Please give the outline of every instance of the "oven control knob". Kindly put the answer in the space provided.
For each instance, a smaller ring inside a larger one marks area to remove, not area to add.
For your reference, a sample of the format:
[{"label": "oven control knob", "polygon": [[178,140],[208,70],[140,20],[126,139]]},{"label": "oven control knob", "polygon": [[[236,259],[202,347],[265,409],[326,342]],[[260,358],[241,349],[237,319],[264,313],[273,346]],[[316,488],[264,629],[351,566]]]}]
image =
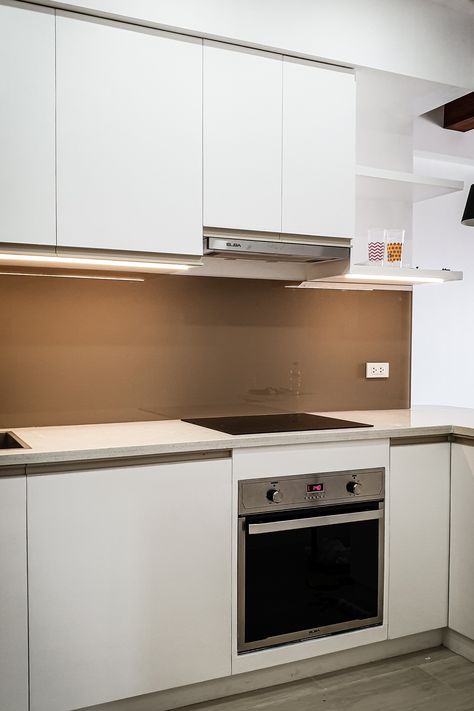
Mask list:
[{"label": "oven control knob", "polygon": [[354,494],[358,494],[360,493],[361,485],[359,482],[355,481],[350,481],[347,485],[346,487],[348,492]]},{"label": "oven control knob", "polygon": [[279,489],[271,489],[267,491],[267,499],[272,502],[275,503],[280,503],[282,500],[282,495]]}]

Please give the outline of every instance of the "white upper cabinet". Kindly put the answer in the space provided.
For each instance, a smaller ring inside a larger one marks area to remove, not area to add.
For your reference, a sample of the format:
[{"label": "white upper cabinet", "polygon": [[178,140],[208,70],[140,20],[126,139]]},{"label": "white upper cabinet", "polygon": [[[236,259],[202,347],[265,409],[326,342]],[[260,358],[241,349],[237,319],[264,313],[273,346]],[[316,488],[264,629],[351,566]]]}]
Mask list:
[{"label": "white upper cabinet", "polygon": [[203,165],[204,173],[204,226],[281,232],[281,145],[282,135],[281,112],[282,82],[282,59],[279,55],[204,41],[204,89],[203,93],[204,141]]},{"label": "white upper cabinet", "polygon": [[57,13],[57,146],[58,246],[187,255],[202,255],[202,40],[68,13]]},{"label": "white upper cabinet", "polygon": [[343,70],[324,68],[313,62],[285,57],[283,61],[283,143],[282,232],[335,237],[352,237],[354,233],[355,197],[355,78],[353,73]]},{"label": "white upper cabinet", "polygon": [[21,3],[9,3],[0,5],[0,242],[42,245],[54,245],[56,241],[55,208],[55,120],[54,89],[55,77],[54,10]]},{"label": "white upper cabinet", "polygon": [[353,73],[345,70],[325,68],[314,62],[289,58],[279,55],[204,41],[204,90],[203,94],[204,138],[204,226],[304,234],[334,237],[351,237],[354,233],[355,190],[355,79]]},{"label": "white upper cabinet", "polygon": [[390,639],[446,627],[448,615],[449,522],[450,478],[450,444],[446,442],[392,447],[390,457],[389,524],[389,585],[388,608],[389,635]]},{"label": "white upper cabinet", "polygon": [[0,242],[169,255],[202,255],[202,226],[347,237],[353,234],[354,190],[355,80],[351,72],[274,54],[205,40],[176,34],[59,11],[17,2],[0,3],[0,150]]},{"label": "white upper cabinet", "polygon": [[199,460],[31,476],[28,482],[28,512],[31,711],[64,711],[231,675],[231,459]]},{"label": "white upper cabinet", "polygon": [[474,520],[473,516],[474,506],[474,446],[465,445],[454,443],[452,449],[451,527],[450,593],[449,610],[449,627],[468,638],[474,641]]}]

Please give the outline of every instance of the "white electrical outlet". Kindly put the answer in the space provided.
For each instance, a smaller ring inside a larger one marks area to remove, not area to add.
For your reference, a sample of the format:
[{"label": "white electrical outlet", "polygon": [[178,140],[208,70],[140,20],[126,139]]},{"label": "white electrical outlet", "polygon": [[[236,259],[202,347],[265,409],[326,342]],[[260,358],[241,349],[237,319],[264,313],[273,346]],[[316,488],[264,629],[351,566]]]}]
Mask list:
[{"label": "white electrical outlet", "polygon": [[381,363],[371,363],[367,362],[366,365],[366,378],[389,378],[389,362]]}]

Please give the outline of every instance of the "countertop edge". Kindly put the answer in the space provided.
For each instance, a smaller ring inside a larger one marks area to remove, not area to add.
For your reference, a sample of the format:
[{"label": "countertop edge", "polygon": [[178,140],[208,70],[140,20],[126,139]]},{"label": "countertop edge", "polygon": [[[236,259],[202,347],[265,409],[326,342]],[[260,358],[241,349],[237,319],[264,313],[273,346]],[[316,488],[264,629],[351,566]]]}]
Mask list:
[{"label": "countertop edge", "polygon": [[446,435],[455,434],[474,437],[474,428],[446,424],[440,425],[418,426],[363,430],[334,430],[322,432],[306,432],[259,435],[230,436],[224,439],[162,443],[158,445],[137,445],[91,449],[73,449],[57,451],[36,451],[30,450],[10,451],[0,456],[0,477],[4,469],[7,476],[6,470],[22,466],[26,469],[28,465],[71,464],[72,471],[75,462],[97,461],[111,459],[130,460],[131,464],[135,458],[169,455],[184,455],[214,452],[223,452],[236,449],[259,447],[301,445],[368,440],[403,438],[414,436]]}]

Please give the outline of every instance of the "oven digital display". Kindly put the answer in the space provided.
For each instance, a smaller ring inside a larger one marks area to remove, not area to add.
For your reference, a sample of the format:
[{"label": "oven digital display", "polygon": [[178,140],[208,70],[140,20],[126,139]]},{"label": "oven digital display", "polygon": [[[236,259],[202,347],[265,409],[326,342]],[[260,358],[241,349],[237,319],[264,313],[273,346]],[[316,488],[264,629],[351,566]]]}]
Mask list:
[{"label": "oven digital display", "polygon": [[320,483],[316,483],[318,484],[307,484],[307,492],[323,492],[324,490],[324,484]]}]

